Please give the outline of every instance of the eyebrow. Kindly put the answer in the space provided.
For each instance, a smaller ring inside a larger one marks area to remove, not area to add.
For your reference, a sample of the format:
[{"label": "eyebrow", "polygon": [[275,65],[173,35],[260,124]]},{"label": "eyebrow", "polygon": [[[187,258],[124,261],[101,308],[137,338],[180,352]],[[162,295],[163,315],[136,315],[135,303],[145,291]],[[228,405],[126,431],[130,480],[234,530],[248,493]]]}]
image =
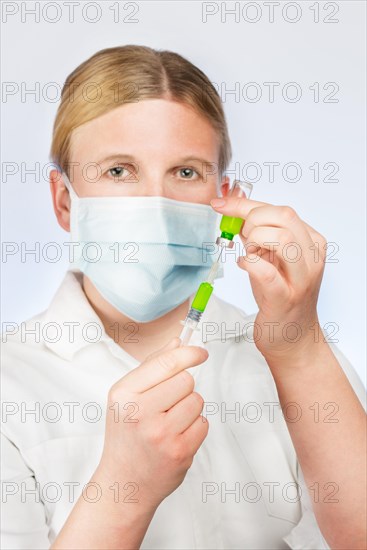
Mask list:
[{"label": "eyebrow", "polygon": [[[123,153],[115,153],[117,154],[110,155],[98,161],[97,164],[101,165],[103,163],[107,162],[120,160],[125,159],[132,161],[138,164],[138,160],[132,155],[127,154]],[[193,161],[197,161],[204,164],[215,164],[213,163],[215,162],[204,159],[193,156],[186,156],[179,161],[183,163]]]}]

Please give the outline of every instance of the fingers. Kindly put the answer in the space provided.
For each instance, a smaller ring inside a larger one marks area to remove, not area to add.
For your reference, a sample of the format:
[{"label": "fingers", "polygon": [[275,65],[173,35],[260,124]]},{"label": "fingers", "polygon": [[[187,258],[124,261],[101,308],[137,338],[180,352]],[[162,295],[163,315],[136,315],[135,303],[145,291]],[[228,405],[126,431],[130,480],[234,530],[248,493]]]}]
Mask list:
[{"label": "fingers", "polygon": [[[245,219],[240,236],[242,240],[257,244],[264,249],[272,250],[265,243],[273,244],[277,242],[283,243],[278,260],[280,260],[281,270],[289,280],[296,284],[300,285],[307,274],[307,265],[311,270],[315,261],[324,260],[326,255],[327,247],[327,241],[323,236],[302,220],[294,209],[288,206],[276,206],[244,198],[231,198],[225,199],[225,206],[213,208],[218,211],[229,216],[237,216]],[[286,246],[293,246],[292,253],[299,249],[299,259],[290,258],[284,255],[284,245],[287,251],[291,249]],[[272,227],[284,230],[283,231],[270,233]],[[253,235],[257,229],[258,239]],[[243,259],[239,265],[244,266]],[[278,234],[280,238],[273,238]]]},{"label": "fingers", "polygon": [[191,426],[180,435],[179,438],[182,438],[183,446],[193,455],[197,452],[208,433],[209,427],[209,423],[207,419],[200,415],[191,425]]},{"label": "fingers", "polygon": [[168,410],[180,401],[190,394],[191,394],[194,388],[194,378],[188,371],[183,370],[171,378],[150,389],[149,391],[145,392],[145,396],[147,407],[151,410],[162,412],[164,412]]},{"label": "fingers", "polygon": [[252,210],[248,216],[242,229],[241,233],[244,237],[248,237],[256,228],[263,227],[272,227],[282,229],[285,241],[294,243],[301,248],[303,259],[308,256],[309,248],[312,244],[312,240],[307,228],[294,210],[287,206],[264,206]]},{"label": "fingers", "polygon": [[221,207],[213,207],[219,212],[231,216],[239,217],[245,220],[241,233],[244,237],[248,237],[249,233],[257,226],[264,226],[281,227],[290,229],[294,235],[297,242],[300,246],[310,246],[313,242],[306,226],[294,209],[288,206],[277,206],[266,203],[255,201],[240,197],[242,198],[230,198],[226,199],[226,205]]},{"label": "fingers", "polygon": [[[183,346],[153,354],[151,358],[146,360],[137,367],[122,378],[117,384],[122,383],[125,390],[134,393],[142,393],[172,377],[184,369],[201,364],[208,358],[208,352],[204,348],[197,346]],[[180,340],[177,337],[177,342],[171,345],[179,345]]]},{"label": "fingers", "polygon": [[[318,246],[318,249],[320,252],[321,259],[324,260],[327,252],[327,243],[328,245],[326,238],[303,220],[302,221],[303,223],[306,227],[310,235],[313,245],[313,246],[309,248],[313,251],[315,250],[315,246]],[[316,256],[317,259],[319,257],[317,256]],[[315,259],[315,255],[314,258]]]},{"label": "fingers", "polygon": [[[212,199],[210,202],[213,208],[217,211],[221,213],[225,214],[229,216],[239,217],[243,219],[246,219],[251,211],[256,208],[262,206],[272,206],[267,203],[256,201],[242,197],[222,197],[219,199]],[[222,206],[215,206],[215,202],[223,201],[226,203]]]},{"label": "fingers", "polygon": [[196,420],[200,414],[202,410],[204,402],[202,397],[197,392],[192,392],[169,410],[166,414],[166,418],[167,426],[170,426],[174,428],[175,433],[181,433],[188,429]]},{"label": "fingers", "polygon": [[[274,259],[277,259],[282,272],[289,282],[296,287],[301,287],[308,273],[308,266],[306,262],[304,252],[300,245],[296,242],[293,234],[289,229],[284,228],[261,226],[256,226],[250,232],[246,240],[247,245],[255,243],[261,247],[264,251],[269,250],[269,258],[271,263],[274,263]],[[248,262],[252,260],[245,260]]]},{"label": "fingers", "polygon": [[253,290],[255,294],[264,295],[262,289],[266,288],[267,299],[269,308],[287,303],[290,294],[290,290],[288,285],[275,266],[255,254],[247,254],[246,257],[239,258],[238,263],[239,267],[240,267],[248,272]]}]

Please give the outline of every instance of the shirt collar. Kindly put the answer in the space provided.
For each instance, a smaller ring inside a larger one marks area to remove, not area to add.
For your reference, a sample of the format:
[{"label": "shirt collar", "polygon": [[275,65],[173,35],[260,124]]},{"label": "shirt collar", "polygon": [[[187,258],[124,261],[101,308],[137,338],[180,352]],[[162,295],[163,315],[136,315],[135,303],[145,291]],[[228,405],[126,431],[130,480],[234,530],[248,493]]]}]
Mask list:
[{"label": "shirt collar", "polygon": [[[77,269],[69,269],[66,273],[48,308],[45,313],[44,321],[48,327],[55,327],[55,331],[58,331],[58,337],[51,341],[50,335],[44,342],[47,348],[66,360],[71,360],[78,351],[89,345],[93,345],[93,339],[99,342],[104,341],[113,353],[130,362],[132,366],[138,365],[139,361],[128,354],[106,332],[102,322],[85,295],[82,285],[83,273]],[[198,326],[198,330],[194,331],[189,344],[202,346],[211,341],[239,337],[243,328],[242,323],[246,315],[243,311],[219,298],[213,294]],[[190,297],[190,302],[194,299],[195,292]]]},{"label": "shirt collar", "polygon": [[89,302],[82,288],[82,281],[83,273],[76,269],[70,269],[66,273],[49,306],[45,313],[44,322],[47,327],[51,327],[55,325],[55,330],[59,331],[59,337],[53,342],[49,336],[44,340],[45,346],[61,357],[70,360],[73,358],[74,354],[84,347],[91,344],[93,338],[97,338],[97,330],[98,332],[98,341],[109,339],[101,320]]}]

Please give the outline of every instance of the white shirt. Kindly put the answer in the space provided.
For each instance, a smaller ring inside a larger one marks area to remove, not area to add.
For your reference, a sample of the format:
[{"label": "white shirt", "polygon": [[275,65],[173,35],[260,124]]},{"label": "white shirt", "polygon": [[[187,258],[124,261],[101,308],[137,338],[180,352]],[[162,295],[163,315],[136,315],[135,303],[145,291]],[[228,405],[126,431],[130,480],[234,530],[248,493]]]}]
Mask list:
[{"label": "white shirt", "polygon": [[[209,432],[182,484],[160,504],[140,548],[147,549],[328,549],[317,525],[311,503],[279,403],[276,387],[267,363],[251,340],[255,315],[247,316],[239,309],[213,295],[200,323],[207,323],[207,339],[203,330],[195,333],[190,343],[208,348],[209,357],[206,362],[189,370],[195,378],[195,390],[203,396],[205,403],[203,414],[209,419]],[[48,309],[19,326],[14,335],[3,333],[2,377],[3,381],[2,447],[3,457],[2,469],[3,489],[2,547],[8,549],[47,549],[53,542],[99,462],[104,440],[105,412],[109,387],[140,363],[106,334],[100,319],[89,303],[82,289],[80,272],[69,270]],[[361,401],[364,397],[364,388],[353,368],[335,345],[330,345]],[[93,500],[95,493],[89,490],[85,497]],[[300,484],[300,499],[295,484]]]}]

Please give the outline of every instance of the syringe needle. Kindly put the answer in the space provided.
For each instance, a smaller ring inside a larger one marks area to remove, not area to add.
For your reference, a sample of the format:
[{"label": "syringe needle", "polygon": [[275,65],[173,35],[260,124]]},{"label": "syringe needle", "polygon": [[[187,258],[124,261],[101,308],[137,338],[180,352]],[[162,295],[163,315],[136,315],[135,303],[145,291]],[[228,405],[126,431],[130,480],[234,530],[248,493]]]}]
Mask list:
[{"label": "syringe needle", "polygon": [[223,248],[221,248],[221,250],[217,259],[213,264],[208,274],[208,276],[206,280],[207,283],[213,284],[214,280],[216,277],[218,269],[219,269],[221,256],[223,252]]}]

